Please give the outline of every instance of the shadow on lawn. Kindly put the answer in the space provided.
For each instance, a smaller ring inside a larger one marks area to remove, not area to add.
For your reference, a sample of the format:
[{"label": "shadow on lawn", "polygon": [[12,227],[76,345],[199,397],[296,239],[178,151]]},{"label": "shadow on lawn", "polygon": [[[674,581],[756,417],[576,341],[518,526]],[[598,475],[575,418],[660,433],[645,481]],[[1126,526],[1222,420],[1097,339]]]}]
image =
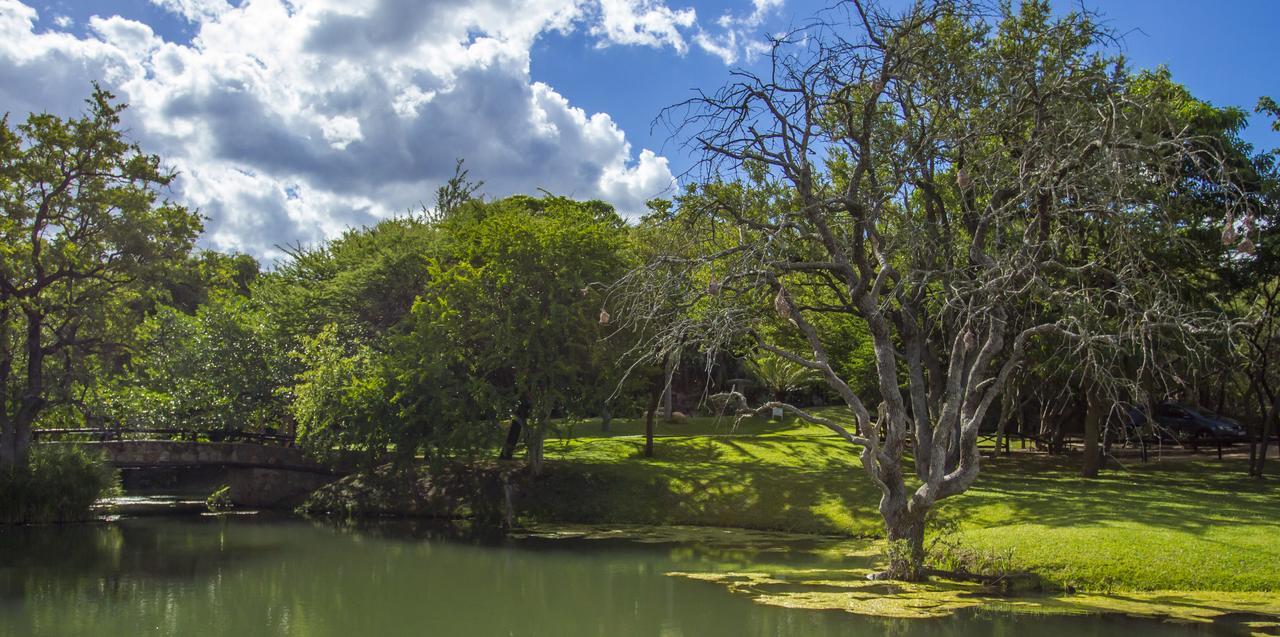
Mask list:
[{"label": "shadow on lawn", "polygon": [[660,448],[661,464],[630,461],[615,463],[559,462],[550,466],[521,504],[524,511],[539,519],[590,523],[679,524],[739,527],[772,530],[830,534],[845,534],[852,530],[821,513],[824,507],[833,507],[860,522],[853,531],[857,534],[878,533],[880,522],[874,504],[880,496],[869,482],[850,475],[848,470],[801,471],[793,468],[714,462],[718,449],[695,445]]},{"label": "shadow on lawn", "polygon": [[[793,432],[797,426],[793,419],[775,420],[755,417],[738,420],[735,416],[728,415],[719,417],[703,416],[690,418],[683,422],[669,422],[659,416],[655,422],[655,437],[674,436],[715,436],[738,435],[745,436],[766,435],[784,432]],[[645,430],[645,422],[643,418],[616,418],[611,421],[610,432],[601,431],[599,421],[595,420],[575,425],[574,436],[581,438],[604,438],[643,435]]]},{"label": "shadow on lawn", "polygon": [[1244,463],[1236,461],[1211,462],[1173,461],[1109,470],[1097,479],[1089,480],[1078,476],[1076,467],[1063,458],[1033,457],[1001,460],[993,467],[985,467],[975,487],[959,498],[953,512],[964,519],[964,509],[992,505],[992,510],[1007,509],[1007,520],[983,520],[991,524],[1028,523],[1055,526],[1076,526],[1083,523],[1137,521],[1158,527],[1200,533],[1226,520],[1247,523],[1274,523],[1280,516],[1280,491],[1273,482],[1258,482],[1244,476]]},{"label": "shadow on lawn", "polygon": [[[770,427],[768,435],[659,437],[656,441],[657,458],[642,458],[642,438],[580,438],[549,466],[548,476],[530,491],[528,510],[539,518],[564,521],[712,525],[825,533],[880,534],[883,528],[876,508],[880,495],[857,464],[857,451],[836,437],[786,424],[755,422]],[[1079,457],[1017,454],[1013,457],[985,459],[978,482],[969,492],[944,502],[942,513],[969,528],[1030,524],[1064,527],[1134,521],[1150,527],[1202,534],[1211,527],[1225,523],[1274,525],[1280,514],[1280,490],[1273,479],[1262,483],[1245,477],[1243,461],[1169,460],[1107,469],[1099,479],[1087,480],[1077,476]]]}]

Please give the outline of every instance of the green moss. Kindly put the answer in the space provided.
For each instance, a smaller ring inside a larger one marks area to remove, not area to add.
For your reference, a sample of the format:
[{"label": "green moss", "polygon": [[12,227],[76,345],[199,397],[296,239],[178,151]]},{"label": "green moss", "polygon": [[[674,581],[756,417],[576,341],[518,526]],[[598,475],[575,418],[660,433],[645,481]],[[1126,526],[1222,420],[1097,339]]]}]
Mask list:
[{"label": "green moss", "polygon": [[795,609],[836,610],[872,617],[912,619],[935,618],[975,609],[1013,613],[1059,614],[1121,614],[1137,617],[1201,623],[1242,624],[1251,629],[1280,622],[1280,601],[1273,595],[1256,592],[1204,592],[1154,591],[1120,595],[1071,594],[995,596],[974,583],[939,581],[920,583],[874,582],[855,570],[843,578],[804,578],[802,573],[791,573],[791,577],[751,572],[715,573],[670,573],[674,576],[716,583],[763,604]]},{"label": "green moss", "polygon": [[922,583],[886,583],[866,579],[867,571],[852,570],[839,573],[832,579],[832,571],[775,573],[749,572],[708,573],[670,573],[675,576],[721,584],[733,592],[749,596],[758,603],[791,608],[843,611],[861,615],[909,619],[942,617],[970,610],[1046,614],[1121,614],[1129,616],[1197,623],[1238,624],[1250,629],[1280,621],[1280,600],[1270,593],[1250,592],[1222,593],[1159,591],[1118,594],[1037,594],[1008,597],[995,595],[977,584],[939,580]]},{"label": "green moss", "polygon": [[1117,614],[1182,622],[1209,623],[1256,631],[1280,625],[1280,597],[1270,592],[1138,591],[1111,594],[1054,592],[1005,595],[981,584],[936,578],[920,583],[872,581],[866,576],[879,569],[883,542],[752,530],[679,526],[577,525],[556,524],[533,527],[522,532],[521,536],[548,539],[622,540],[698,548],[699,555],[714,556],[720,570],[708,572],[673,572],[668,575],[718,585],[763,604],[799,609],[836,610],[868,616],[909,619],[945,617],[957,613],[976,611],[1048,614]]}]

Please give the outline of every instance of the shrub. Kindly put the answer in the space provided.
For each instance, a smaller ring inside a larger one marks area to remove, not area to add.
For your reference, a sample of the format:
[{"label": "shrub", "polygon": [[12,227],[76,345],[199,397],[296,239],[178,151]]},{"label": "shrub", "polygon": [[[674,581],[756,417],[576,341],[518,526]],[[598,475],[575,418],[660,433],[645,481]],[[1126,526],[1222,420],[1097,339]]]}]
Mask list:
[{"label": "shrub", "polygon": [[0,470],[0,524],[46,523],[88,520],[94,501],[119,492],[119,473],[101,458],[73,445],[34,446],[26,463]]},{"label": "shrub", "polygon": [[221,511],[230,509],[234,507],[230,494],[230,489],[229,485],[224,485],[211,493],[206,500],[206,506],[211,511]]},{"label": "shrub", "polygon": [[997,550],[973,546],[964,541],[959,531],[959,525],[954,519],[932,516],[931,521],[935,527],[934,536],[926,549],[926,562],[929,567],[946,572],[996,578],[1007,577],[1016,573],[1012,549]]}]

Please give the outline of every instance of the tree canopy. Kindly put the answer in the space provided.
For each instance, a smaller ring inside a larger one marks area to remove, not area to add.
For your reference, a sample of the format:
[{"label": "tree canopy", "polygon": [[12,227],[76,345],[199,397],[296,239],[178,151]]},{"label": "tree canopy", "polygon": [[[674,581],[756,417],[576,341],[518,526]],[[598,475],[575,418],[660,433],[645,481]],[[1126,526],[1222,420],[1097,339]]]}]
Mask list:
[{"label": "tree canopy", "polygon": [[0,328],[0,387],[4,393],[0,419],[0,465],[24,461],[29,446],[32,423],[50,403],[72,403],[71,385],[94,356],[120,341],[128,330],[113,309],[141,293],[136,284],[157,269],[164,269],[186,257],[201,227],[200,217],[184,208],[160,199],[160,189],[172,181],[174,174],[163,167],[159,157],[146,154],[125,139],[119,127],[122,108],[106,90],[95,88],[84,117],[66,120],[49,114],[31,114],[24,123],[11,127],[7,115],[0,123]]}]

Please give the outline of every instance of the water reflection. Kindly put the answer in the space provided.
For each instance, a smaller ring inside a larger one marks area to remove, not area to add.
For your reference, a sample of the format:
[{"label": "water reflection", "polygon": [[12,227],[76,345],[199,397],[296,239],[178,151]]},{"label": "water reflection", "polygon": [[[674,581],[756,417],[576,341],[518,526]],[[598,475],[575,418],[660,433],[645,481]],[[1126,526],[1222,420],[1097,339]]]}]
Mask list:
[{"label": "water reflection", "polygon": [[[940,621],[872,621],[840,613],[790,610],[756,605],[715,585],[664,576],[671,570],[726,569],[754,558],[748,547],[676,547],[604,541],[510,540],[474,533],[450,533],[429,525],[402,523],[365,524],[339,528],[299,520],[235,518],[125,519],[114,524],[0,529],[0,636],[104,635],[361,636],[366,635],[683,636],[974,635],[1176,635],[1171,626],[1098,618],[967,617]],[[800,559],[775,550],[767,554],[770,560]]]}]

